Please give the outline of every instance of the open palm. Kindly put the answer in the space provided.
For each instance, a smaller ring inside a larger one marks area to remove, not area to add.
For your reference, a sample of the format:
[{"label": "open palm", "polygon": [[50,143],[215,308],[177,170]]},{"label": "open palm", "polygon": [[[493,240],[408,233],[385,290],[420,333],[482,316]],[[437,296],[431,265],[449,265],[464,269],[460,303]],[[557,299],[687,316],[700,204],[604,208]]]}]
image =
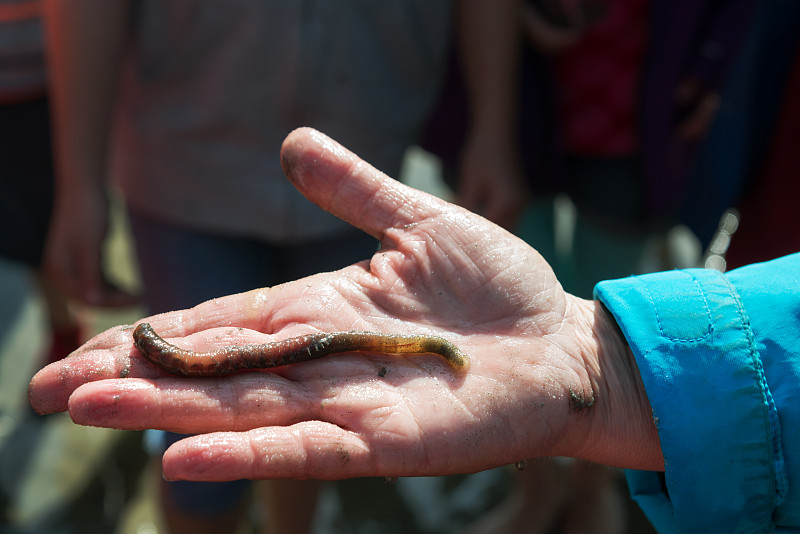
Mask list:
[{"label": "open palm", "polygon": [[[635,438],[638,418],[650,419],[637,403],[637,392],[617,398],[607,381],[626,382],[627,359],[603,362],[597,351],[597,306],[564,293],[549,267],[535,251],[505,231],[474,214],[389,179],[328,138],[304,128],[291,134],[284,143],[282,158],[287,175],[310,200],[379,239],[383,246],[371,259],[332,273],[324,273],[282,285],[210,301],[194,308],[147,318],[158,333],[181,347],[199,350],[244,343],[261,343],[317,331],[367,330],[380,332],[436,334],[453,342],[472,360],[467,371],[456,371],[432,355],[344,354],[270,370],[210,379],[190,379],[171,377],[144,360],[133,345],[130,326],[114,328],[98,336],[68,358],[39,372],[30,385],[30,402],[40,413],[67,410],[77,423],[126,429],[157,428],[198,435],[177,442],[164,454],[164,476],[207,481],[246,478],[341,478],[359,476],[405,476],[471,472],[538,455],[571,455],[615,463],[608,443],[630,427]],[[610,413],[628,409],[633,420],[621,429],[608,423]]]}]

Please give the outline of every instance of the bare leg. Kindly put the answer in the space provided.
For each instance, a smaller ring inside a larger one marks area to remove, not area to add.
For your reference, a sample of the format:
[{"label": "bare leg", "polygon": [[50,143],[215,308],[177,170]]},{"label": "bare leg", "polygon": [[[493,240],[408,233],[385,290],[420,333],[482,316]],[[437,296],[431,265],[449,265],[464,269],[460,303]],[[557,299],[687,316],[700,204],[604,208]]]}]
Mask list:
[{"label": "bare leg", "polygon": [[171,501],[168,491],[164,491],[164,487],[167,483],[162,481],[161,490],[162,503],[161,507],[168,533],[174,534],[224,534],[235,532],[243,517],[246,507],[247,501],[243,501],[228,512],[211,516],[203,516],[188,514],[182,510]]},{"label": "bare leg", "polygon": [[568,479],[562,466],[551,458],[529,459],[524,471],[514,473],[514,485],[506,500],[466,530],[466,534],[544,534],[552,531],[553,526],[559,521],[563,508],[567,501]]},{"label": "bare leg", "polygon": [[467,534],[538,534],[554,532],[565,534],[623,534],[627,529],[627,507],[618,483],[619,471],[586,462],[572,461],[563,464],[551,459],[529,460],[526,470],[515,474],[513,488],[506,500],[467,530]]},{"label": "bare leg", "polygon": [[260,531],[264,534],[309,534],[312,526],[318,498],[322,482],[314,480],[272,480],[265,482],[259,483],[258,492],[261,502],[265,508],[265,517]]},{"label": "bare leg", "polygon": [[564,534],[623,534],[627,529],[627,506],[619,484],[619,471],[607,467],[576,460],[570,467],[571,492],[562,532]]}]

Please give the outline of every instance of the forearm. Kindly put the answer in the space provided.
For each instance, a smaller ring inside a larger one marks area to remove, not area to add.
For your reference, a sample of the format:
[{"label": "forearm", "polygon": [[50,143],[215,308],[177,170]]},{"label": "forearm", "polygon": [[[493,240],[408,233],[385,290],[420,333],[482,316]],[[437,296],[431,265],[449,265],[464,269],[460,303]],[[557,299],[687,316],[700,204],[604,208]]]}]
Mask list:
[{"label": "forearm", "polygon": [[519,49],[518,0],[499,0],[495,2],[487,2],[480,0],[462,0],[458,5],[458,19],[457,23],[459,55],[467,89],[473,131],[502,140],[510,140],[515,132],[515,119],[517,115],[517,80]]},{"label": "forearm", "polygon": [[524,184],[517,136],[518,80],[520,42],[518,20],[519,9],[518,0],[500,0],[496,2],[486,2],[478,0],[463,0],[459,3],[458,18],[458,47],[468,100],[469,122],[465,143],[460,154],[458,200],[460,204],[509,229],[516,227],[519,215],[524,208],[528,191]]},{"label": "forearm", "polygon": [[107,149],[114,99],[118,83],[119,68],[127,35],[129,8],[128,2],[117,0],[110,2],[99,0],[46,0],[45,5],[45,17],[58,183],[57,194],[101,189],[105,173]]}]

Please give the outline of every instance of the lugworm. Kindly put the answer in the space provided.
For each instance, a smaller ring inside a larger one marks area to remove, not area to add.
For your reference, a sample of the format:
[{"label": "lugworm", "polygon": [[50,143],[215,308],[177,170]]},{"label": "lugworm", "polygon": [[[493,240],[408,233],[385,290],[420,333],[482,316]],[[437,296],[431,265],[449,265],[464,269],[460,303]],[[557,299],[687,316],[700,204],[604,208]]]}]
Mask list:
[{"label": "lugworm", "polygon": [[271,343],[230,346],[207,352],[198,352],[182,349],[169,343],[159,336],[148,323],[141,323],[133,331],[134,344],[148,360],[171,374],[190,377],[210,377],[223,376],[245,370],[272,368],[312,360],[334,353],[367,352],[394,354],[433,354],[441,356],[456,370],[466,369],[469,362],[467,356],[453,343],[437,336],[386,334],[356,331],[309,334]]}]

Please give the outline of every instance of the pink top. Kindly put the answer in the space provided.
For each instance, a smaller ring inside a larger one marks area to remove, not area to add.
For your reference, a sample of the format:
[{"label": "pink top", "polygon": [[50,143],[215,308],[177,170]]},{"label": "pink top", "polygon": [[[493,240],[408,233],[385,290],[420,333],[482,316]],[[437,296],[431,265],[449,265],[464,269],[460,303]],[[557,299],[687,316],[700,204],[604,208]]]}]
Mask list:
[{"label": "pink top", "polygon": [[647,39],[648,0],[608,0],[606,13],[602,18],[588,27],[579,41],[560,55],[556,63],[556,74],[560,92],[562,125],[567,152],[574,155],[598,157],[621,157],[633,155],[638,149],[637,134],[638,87]]}]

